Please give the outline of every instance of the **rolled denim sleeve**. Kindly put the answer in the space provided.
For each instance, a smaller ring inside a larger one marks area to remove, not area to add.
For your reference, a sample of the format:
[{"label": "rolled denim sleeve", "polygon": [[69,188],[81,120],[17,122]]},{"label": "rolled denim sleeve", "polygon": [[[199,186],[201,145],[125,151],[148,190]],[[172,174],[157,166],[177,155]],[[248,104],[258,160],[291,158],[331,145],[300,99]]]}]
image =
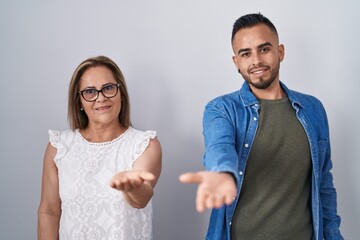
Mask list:
[{"label": "rolled denim sleeve", "polygon": [[339,229],[341,220],[337,213],[337,194],[333,182],[333,177],[331,171],[333,165],[331,159],[331,150],[330,143],[328,126],[327,117],[324,108],[322,107],[328,139],[325,141],[319,141],[319,147],[320,157],[324,156],[324,159],[321,171],[320,194],[322,208],[323,214],[323,227],[324,239],[329,240],[340,240],[344,239],[341,234]]},{"label": "rolled denim sleeve", "polygon": [[320,196],[322,204],[323,212],[323,222],[324,238],[327,240],[339,240],[343,239],[340,232],[339,228],[340,224],[340,218],[337,214],[337,196],[336,191],[333,185],[333,177],[330,171],[332,168],[332,163],[330,159],[330,147],[328,143],[325,159],[324,165],[322,171],[322,179],[320,189]]},{"label": "rolled denim sleeve", "polygon": [[229,172],[235,177],[237,184],[239,181],[236,172],[238,168],[238,157],[235,145],[235,126],[226,108],[218,104],[214,100],[206,105],[203,117],[203,132],[205,144],[205,152],[203,158],[203,164],[208,171],[223,172]]}]

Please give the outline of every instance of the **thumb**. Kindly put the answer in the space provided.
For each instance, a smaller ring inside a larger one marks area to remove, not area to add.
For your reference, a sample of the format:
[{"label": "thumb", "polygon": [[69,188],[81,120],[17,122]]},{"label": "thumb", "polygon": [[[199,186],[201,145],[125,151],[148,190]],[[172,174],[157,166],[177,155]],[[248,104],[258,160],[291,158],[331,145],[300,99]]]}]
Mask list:
[{"label": "thumb", "polygon": [[190,172],[186,172],[188,173],[184,173],[179,176],[179,181],[183,183],[198,184],[200,184],[202,181],[202,176],[197,171],[196,173]]},{"label": "thumb", "polygon": [[139,176],[145,181],[151,181],[155,179],[155,175],[149,172],[147,172],[143,171],[145,172],[140,172]]}]

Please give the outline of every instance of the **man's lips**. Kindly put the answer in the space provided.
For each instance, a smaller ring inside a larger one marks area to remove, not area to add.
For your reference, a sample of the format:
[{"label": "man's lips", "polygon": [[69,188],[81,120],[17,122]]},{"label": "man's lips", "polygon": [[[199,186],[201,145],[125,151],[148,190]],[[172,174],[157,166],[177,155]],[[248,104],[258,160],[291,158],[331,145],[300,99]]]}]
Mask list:
[{"label": "man's lips", "polygon": [[259,68],[255,68],[250,70],[249,73],[255,75],[261,75],[270,68],[266,67],[261,67]]}]

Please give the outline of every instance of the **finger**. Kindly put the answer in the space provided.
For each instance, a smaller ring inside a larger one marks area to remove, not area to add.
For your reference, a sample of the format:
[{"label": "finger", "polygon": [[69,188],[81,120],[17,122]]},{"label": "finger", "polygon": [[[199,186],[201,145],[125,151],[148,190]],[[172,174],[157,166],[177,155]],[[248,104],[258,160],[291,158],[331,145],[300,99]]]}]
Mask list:
[{"label": "finger", "polygon": [[144,180],[142,178],[138,177],[139,178],[135,178],[128,181],[128,184],[132,189],[140,187],[144,182]]},{"label": "finger", "polygon": [[124,177],[121,179],[119,179],[120,183],[122,184],[126,184],[131,180],[127,177]]},{"label": "finger", "polygon": [[121,181],[117,180],[113,180],[115,181],[110,182],[110,186],[115,189],[119,190],[123,190],[123,183],[122,185]]},{"label": "finger", "polygon": [[180,182],[185,183],[196,184],[200,184],[202,182],[202,178],[200,174],[198,173],[193,173],[189,172],[187,173],[181,174],[179,177]]},{"label": "finger", "polygon": [[111,178],[110,182],[118,182],[118,183],[123,180],[125,176],[123,172],[121,172],[116,174]]},{"label": "finger", "polygon": [[215,196],[211,195],[207,196],[207,197],[205,201],[205,207],[209,209],[211,209],[215,207]]},{"label": "finger", "polygon": [[203,212],[205,209],[205,203],[207,196],[205,192],[198,189],[196,199],[196,208],[198,212]]},{"label": "finger", "polygon": [[114,188],[116,188],[118,190],[122,191],[126,190],[126,185],[128,185],[128,181],[130,181],[125,177],[121,179],[117,179],[112,181],[114,186]]},{"label": "finger", "polygon": [[128,192],[132,190],[133,190],[133,185],[132,187],[133,181],[134,180],[127,178],[129,177],[125,177],[121,180],[122,190]]},{"label": "finger", "polygon": [[114,182],[110,182],[109,184],[111,188],[116,188],[116,186]]},{"label": "finger", "polygon": [[214,203],[213,207],[215,208],[219,208],[222,207],[225,203],[226,202],[226,198],[221,196],[215,196],[213,200],[213,205]]},{"label": "finger", "polygon": [[126,192],[130,192],[134,189],[132,185],[130,184],[125,184],[124,187],[123,191]]},{"label": "finger", "polygon": [[232,195],[229,194],[225,196],[225,204],[229,205],[237,198]]},{"label": "finger", "polygon": [[237,193],[236,185],[234,184],[232,184],[232,185],[225,194],[225,202],[228,206],[229,205],[236,199]]},{"label": "finger", "polygon": [[127,182],[125,183],[121,183],[119,187],[118,186],[118,190],[120,190],[124,192],[129,192],[133,190],[133,188],[131,184],[129,183],[131,182]]}]

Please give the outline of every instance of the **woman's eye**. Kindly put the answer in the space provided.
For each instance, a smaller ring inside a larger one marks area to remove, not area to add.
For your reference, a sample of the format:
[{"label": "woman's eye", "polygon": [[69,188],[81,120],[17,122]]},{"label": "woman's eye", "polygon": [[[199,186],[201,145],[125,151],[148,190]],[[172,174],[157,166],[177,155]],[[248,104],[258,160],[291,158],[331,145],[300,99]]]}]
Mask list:
[{"label": "woman's eye", "polygon": [[105,86],[103,89],[107,91],[111,90],[115,87],[112,85],[107,85],[109,86]]},{"label": "woman's eye", "polygon": [[88,90],[84,90],[84,94],[93,94],[97,91],[94,89],[86,89]]}]

